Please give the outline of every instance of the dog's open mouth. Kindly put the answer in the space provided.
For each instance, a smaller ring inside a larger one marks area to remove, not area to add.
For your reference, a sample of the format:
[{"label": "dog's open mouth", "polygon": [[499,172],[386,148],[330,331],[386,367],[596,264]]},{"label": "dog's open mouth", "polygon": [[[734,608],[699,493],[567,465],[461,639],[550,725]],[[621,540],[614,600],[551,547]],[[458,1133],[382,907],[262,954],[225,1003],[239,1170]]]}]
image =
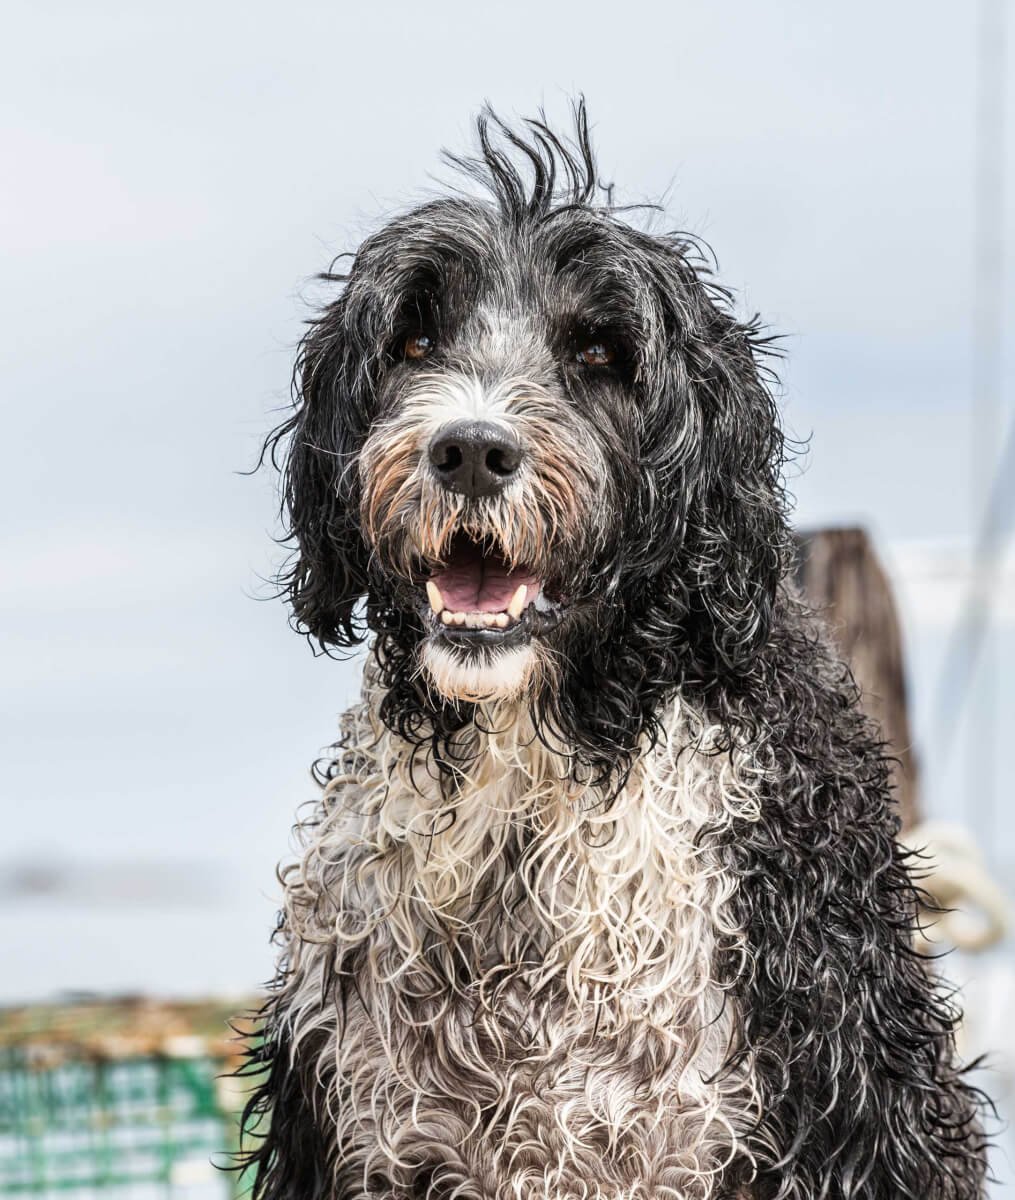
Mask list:
[{"label": "dog's open mouth", "polygon": [[544,632],[559,621],[563,605],[547,596],[543,582],[534,568],[524,564],[511,564],[495,540],[480,541],[463,532],[457,532],[441,562],[432,569],[425,585],[434,630],[459,643],[499,644],[528,639],[531,634]]}]

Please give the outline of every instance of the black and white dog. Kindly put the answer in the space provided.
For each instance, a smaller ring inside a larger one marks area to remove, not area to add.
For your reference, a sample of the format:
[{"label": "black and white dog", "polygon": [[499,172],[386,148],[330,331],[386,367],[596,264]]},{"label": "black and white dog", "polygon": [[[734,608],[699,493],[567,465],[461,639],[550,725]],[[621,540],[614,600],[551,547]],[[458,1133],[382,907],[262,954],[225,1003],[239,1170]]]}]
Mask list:
[{"label": "black and white dog", "polygon": [[361,704],[348,711],[315,815],[302,825],[303,859],[285,871],[280,968],[253,1057],[261,1075],[245,1120],[262,1134],[249,1154],[259,1200],[342,1200],[353,1197],[484,1200],[695,1200],[707,1197],[964,1200],[980,1196],[984,1167],[977,1094],[953,1064],[953,1011],[912,947],[917,901],[900,849],[879,738],[858,712],[854,688],[785,581],[790,552],[781,437],[760,325],[740,321],[691,240],[633,229],[598,184],[583,107],[570,143],[536,120],[514,131],[486,113],[478,122],[479,156],[452,160],[488,189],[483,198],[451,193],[394,220],[365,242],[299,349],[293,415],[268,444],[283,466],[285,512],[299,551],[284,582],[300,627],[328,649],[372,639]]}]

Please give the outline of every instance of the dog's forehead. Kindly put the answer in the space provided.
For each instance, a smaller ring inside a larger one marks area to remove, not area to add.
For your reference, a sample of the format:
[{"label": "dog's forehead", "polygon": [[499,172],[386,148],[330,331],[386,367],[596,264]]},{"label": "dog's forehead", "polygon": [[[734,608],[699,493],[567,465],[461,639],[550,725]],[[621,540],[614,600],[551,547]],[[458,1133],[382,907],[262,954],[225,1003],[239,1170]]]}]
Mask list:
[{"label": "dog's forehead", "polygon": [[534,378],[553,367],[552,345],[558,329],[544,307],[533,302],[528,303],[521,297],[511,300],[494,293],[485,298],[468,313],[451,335],[452,348],[459,356],[471,359],[475,368],[487,367]]},{"label": "dog's forehead", "polygon": [[628,229],[592,210],[560,210],[541,220],[511,221],[492,204],[458,199],[432,202],[392,221],[361,248],[358,267],[382,287],[388,297],[428,295],[441,307],[443,316],[458,323],[475,317],[475,332],[490,332],[512,319],[519,329],[533,329],[533,321],[592,306],[598,299],[618,298],[630,308],[644,292],[638,285],[638,254]]}]

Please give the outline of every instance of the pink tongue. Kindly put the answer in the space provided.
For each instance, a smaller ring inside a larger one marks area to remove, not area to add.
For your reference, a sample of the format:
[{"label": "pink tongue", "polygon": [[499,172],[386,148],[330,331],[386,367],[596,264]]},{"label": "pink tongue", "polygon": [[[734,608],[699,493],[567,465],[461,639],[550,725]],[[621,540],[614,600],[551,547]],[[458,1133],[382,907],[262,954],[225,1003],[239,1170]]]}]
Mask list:
[{"label": "pink tongue", "polygon": [[495,558],[485,558],[477,551],[456,553],[452,564],[432,576],[433,581],[440,589],[446,608],[453,612],[503,612],[519,586],[524,583],[529,589],[526,604],[533,599],[538,588],[538,579],[523,569],[509,570],[505,563]]}]

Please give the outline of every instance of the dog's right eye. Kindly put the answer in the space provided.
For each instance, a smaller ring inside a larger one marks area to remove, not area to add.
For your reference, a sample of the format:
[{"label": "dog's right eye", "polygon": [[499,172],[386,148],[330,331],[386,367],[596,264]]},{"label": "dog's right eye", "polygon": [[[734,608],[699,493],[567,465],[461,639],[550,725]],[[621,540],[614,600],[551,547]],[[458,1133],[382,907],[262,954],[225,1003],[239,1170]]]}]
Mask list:
[{"label": "dog's right eye", "polygon": [[614,363],[616,356],[615,348],[610,342],[603,339],[597,338],[581,344],[575,353],[575,360],[585,366],[597,367],[608,366]]},{"label": "dog's right eye", "polygon": [[406,338],[403,348],[403,355],[405,359],[415,361],[427,358],[434,348],[434,340],[424,333],[418,332]]}]

